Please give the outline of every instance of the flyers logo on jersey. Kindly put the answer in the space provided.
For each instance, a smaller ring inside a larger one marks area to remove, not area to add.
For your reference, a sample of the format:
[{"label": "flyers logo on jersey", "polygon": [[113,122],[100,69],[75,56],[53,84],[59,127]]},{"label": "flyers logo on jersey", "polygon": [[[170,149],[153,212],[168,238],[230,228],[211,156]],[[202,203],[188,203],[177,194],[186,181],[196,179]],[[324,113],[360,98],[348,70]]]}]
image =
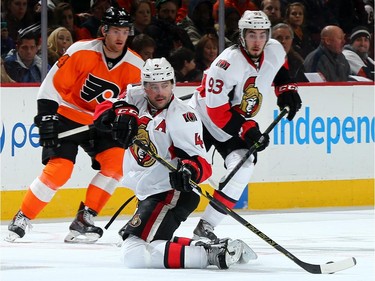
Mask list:
[{"label": "flyers logo on jersey", "polygon": [[216,67],[217,66],[225,70],[227,70],[230,65],[230,63],[228,61],[221,59],[216,63]]},{"label": "flyers logo on jersey", "polygon": [[88,102],[95,100],[99,103],[101,103],[107,99],[112,98],[117,98],[120,92],[120,88],[116,84],[102,79],[91,74],[89,74],[81,90],[80,94],[82,99]]},{"label": "flyers logo on jersey", "polygon": [[193,122],[197,121],[197,119],[196,115],[192,112],[188,112],[183,114],[183,118],[184,118],[186,122]]},{"label": "flyers logo on jersey", "polygon": [[257,87],[255,87],[255,81],[256,77],[249,77],[244,84],[244,91],[243,89],[244,94],[243,94],[241,103],[239,106],[240,111],[241,109],[241,114],[245,116],[245,118],[249,118],[253,117],[259,112],[263,98]]}]

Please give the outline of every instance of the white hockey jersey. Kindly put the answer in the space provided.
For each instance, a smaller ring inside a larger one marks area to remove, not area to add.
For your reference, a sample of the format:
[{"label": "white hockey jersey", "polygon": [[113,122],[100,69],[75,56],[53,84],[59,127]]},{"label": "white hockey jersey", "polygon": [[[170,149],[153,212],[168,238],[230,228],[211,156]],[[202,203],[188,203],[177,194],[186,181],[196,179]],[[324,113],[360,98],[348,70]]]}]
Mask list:
[{"label": "white hockey jersey", "polygon": [[[151,115],[145,93],[141,86],[136,86],[127,90],[126,99],[127,102],[136,106],[139,110],[139,126],[137,138],[147,144],[156,153],[175,167],[177,167],[176,148],[180,149],[190,156],[197,156],[204,164],[203,166],[209,165],[206,159],[206,150],[203,142],[202,129],[202,122],[193,109],[176,97],[173,98],[168,108],[158,111],[155,115]],[[139,200],[143,200],[149,196],[155,194],[170,190],[169,175],[169,170],[165,167],[153,159],[142,150],[135,145],[130,147],[125,154],[124,163],[124,172],[123,185],[134,190]],[[210,169],[208,177],[212,174]]]},{"label": "white hockey jersey", "polygon": [[281,44],[274,39],[270,39],[265,46],[264,51],[257,65],[252,61],[242,48],[235,46],[230,47],[224,50],[213,62],[210,67],[205,71],[201,86],[196,89],[193,96],[190,101],[190,105],[198,112],[205,126],[209,131],[213,137],[222,142],[227,140],[233,136],[222,129],[224,128],[232,117],[231,111],[235,111],[241,115],[246,120],[255,117],[261,107],[263,96],[270,94],[270,90],[275,76],[285,61],[285,52]]}]

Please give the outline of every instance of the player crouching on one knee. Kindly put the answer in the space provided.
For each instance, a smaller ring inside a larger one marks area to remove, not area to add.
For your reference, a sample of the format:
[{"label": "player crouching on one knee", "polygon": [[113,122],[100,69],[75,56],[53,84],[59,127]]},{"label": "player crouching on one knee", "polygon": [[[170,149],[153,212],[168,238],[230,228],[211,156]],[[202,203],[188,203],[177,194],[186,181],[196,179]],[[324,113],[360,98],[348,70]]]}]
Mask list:
[{"label": "player crouching on one knee", "polygon": [[216,265],[220,268],[227,268],[232,264],[243,260],[243,250],[246,245],[241,241],[228,239],[215,244],[207,244],[190,239],[173,237],[173,233],[188,217],[196,208],[199,202],[199,195],[193,192],[189,180],[199,183],[207,179],[212,173],[210,164],[206,161],[206,152],[202,138],[202,124],[193,109],[186,105],[172,93],[176,82],[173,68],[165,58],[148,59],[142,70],[142,85],[127,88],[126,99],[103,103],[97,108],[96,121],[97,126],[106,126],[107,112],[116,112],[117,116],[112,125],[114,136],[120,140],[122,138],[128,141],[127,135],[122,133],[128,130],[122,126],[122,110],[138,113],[138,130],[137,139],[143,142],[151,150],[176,167],[178,171],[169,173],[168,169],[152,158],[144,151],[135,145],[130,146],[124,158],[124,172],[123,185],[133,189],[139,201],[135,214],[119,232],[124,241],[122,245],[122,257],[126,266],[133,268],[204,268],[210,265]]}]

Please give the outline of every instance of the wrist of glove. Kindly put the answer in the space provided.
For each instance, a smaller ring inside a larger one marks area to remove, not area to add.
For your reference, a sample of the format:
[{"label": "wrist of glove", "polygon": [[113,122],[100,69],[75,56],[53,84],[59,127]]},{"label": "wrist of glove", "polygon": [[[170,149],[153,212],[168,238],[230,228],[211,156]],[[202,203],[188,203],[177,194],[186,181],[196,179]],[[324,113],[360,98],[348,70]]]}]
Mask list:
[{"label": "wrist of glove", "polygon": [[264,150],[269,144],[269,136],[268,134],[264,134],[260,132],[258,124],[254,121],[253,120],[249,120],[242,125],[241,129],[240,136],[246,143],[249,149],[254,145],[255,145],[257,151],[259,152]]},{"label": "wrist of glove", "polygon": [[298,91],[298,87],[294,84],[287,84],[289,85],[285,85],[277,87],[276,86],[277,104],[281,110],[286,107],[288,107],[288,113],[287,118],[290,122],[292,120],[302,105],[302,102],[300,97],[297,91]]},{"label": "wrist of glove", "polygon": [[192,191],[192,187],[190,183],[190,180],[195,181],[198,179],[200,171],[197,165],[194,161],[186,159],[185,160],[179,161],[178,166],[176,171],[172,172],[169,173],[169,176],[171,187],[179,191],[185,192],[189,192]]},{"label": "wrist of glove", "polygon": [[59,143],[58,134],[58,129],[59,119],[57,115],[55,114],[49,114],[44,115],[38,115],[34,117],[34,122],[39,129],[39,134],[40,136],[39,141],[40,145],[46,148],[52,148],[57,147]]},{"label": "wrist of glove", "polygon": [[123,146],[126,150],[131,144],[133,138],[137,135],[138,129],[138,111],[137,107],[128,103],[124,101],[118,101],[113,104],[112,109],[115,116],[112,127],[112,136],[114,140],[118,140]]}]

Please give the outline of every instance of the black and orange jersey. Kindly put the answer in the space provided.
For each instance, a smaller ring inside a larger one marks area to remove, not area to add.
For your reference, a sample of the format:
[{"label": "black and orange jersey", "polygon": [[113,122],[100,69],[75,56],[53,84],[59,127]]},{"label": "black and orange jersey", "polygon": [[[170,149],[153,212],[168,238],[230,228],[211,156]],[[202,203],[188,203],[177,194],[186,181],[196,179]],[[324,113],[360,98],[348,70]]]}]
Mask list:
[{"label": "black and orange jersey", "polygon": [[93,116],[96,105],[110,98],[116,98],[121,94],[125,92],[128,84],[139,83],[141,78],[141,69],[144,63],[141,57],[133,51],[128,48],[123,58],[110,69],[107,65],[103,50],[103,39],[99,39],[75,42],[51,69],[41,85],[38,95],[38,100],[42,99],[55,101],[59,104],[58,113],[78,123],[87,125],[93,123]]}]

